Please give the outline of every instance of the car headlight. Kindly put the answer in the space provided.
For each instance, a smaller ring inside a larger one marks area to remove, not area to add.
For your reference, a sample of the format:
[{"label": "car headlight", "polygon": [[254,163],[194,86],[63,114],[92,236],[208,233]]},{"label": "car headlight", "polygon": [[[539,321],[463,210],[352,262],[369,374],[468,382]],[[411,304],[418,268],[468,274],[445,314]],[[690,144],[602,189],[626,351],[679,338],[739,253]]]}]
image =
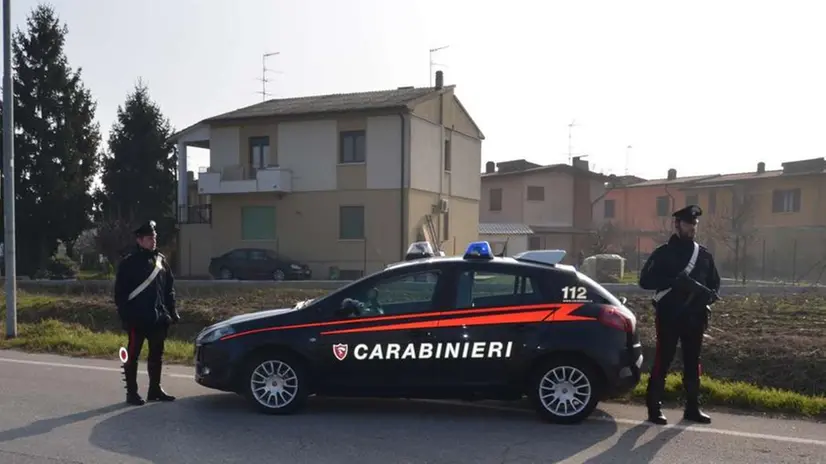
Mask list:
[{"label": "car headlight", "polygon": [[236,333],[233,327],[229,325],[224,326],[220,326],[203,332],[197,337],[196,342],[202,344],[211,343],[225,336],[230,335]]},{"label": "car headlight", "polygon": [[302,270],[302,267],[298,265],[294,264],[292,264],[290,265],[291,269],[296,270]]}]

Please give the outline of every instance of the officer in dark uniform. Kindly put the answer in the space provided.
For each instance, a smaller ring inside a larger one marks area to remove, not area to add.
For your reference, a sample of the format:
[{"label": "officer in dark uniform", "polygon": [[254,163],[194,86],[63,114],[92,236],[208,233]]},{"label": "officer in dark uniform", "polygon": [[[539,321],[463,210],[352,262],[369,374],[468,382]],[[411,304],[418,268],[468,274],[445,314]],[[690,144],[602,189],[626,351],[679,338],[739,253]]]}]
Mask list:
[{"label": "officer in dark uniform", "polygon": [[667,242],[655,249],[640,272],[639,284],[643,289],[656,291],[653,301],[656,317],[656,351],[647,390],[648,421],[662,425],[668,422],[661,409],[661,399],[665,385],[665,377],[676,352],[677,343],[680,342],[684,367],[683,382],[686,395],[684,419],[709,424],[711,419],[699,409],[700,369],[700,356],[704,334],[707,327],[711,304],[716,301],[721,280],[712,255],[707,249],[693,241],[702,211],[699,206],[690,205],[673,213],[675,231]]},{"label": "officer in dark uniform", "polygon": [[175,397],[168,395],[161,387],[162,358],[169,325],[180,320],[176,307],[174,284],[174,277],[164,255],[157,250],[156,221],[148,221],[135,230],[137,244],[133,251],[122,260],[118,268],[115,283],[115,302],[122,325],[128,334],[128,358],[123,367],[127,393],[126,402],[133,405],[142,405],[146,402],[138,393],[137,380],[138,359],[145,340],[148,341],[148,351],[147,368],[150,382],[147,397],[148,401],[174,401]]}]

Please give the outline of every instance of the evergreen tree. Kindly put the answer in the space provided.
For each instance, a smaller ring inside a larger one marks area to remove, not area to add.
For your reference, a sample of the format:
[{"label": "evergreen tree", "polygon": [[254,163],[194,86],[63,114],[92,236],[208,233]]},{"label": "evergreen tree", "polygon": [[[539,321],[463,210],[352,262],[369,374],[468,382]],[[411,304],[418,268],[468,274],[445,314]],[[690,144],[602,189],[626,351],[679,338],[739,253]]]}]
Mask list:
[{"label": "evergreen tree", "polygon": [[164,117],[158,105],[151,100],[147,86],[139,81],[133,92],[128,95],[124,105],[118,107],[117,120],[111,130],[108,143],[110,153],[103,159],[102,191],[99,195],[102,219],[107,220],[120,219],[130,221],[160,220],[174,216],[173,208],[176,195],[176,158],[173,152],[174,146],[166,140],[173,134],[170,122]]},{"label": "evergreen tree", "polygon": [[99,126],[94,122],[96,104],[82,82],[80,69],[75,72],[70,68],[64,49],[67,27],[61,24],[52,7],[40,4],[27,17],[27,32],[16,31],[13,42],[14,89],[15,97],[15,154],[17,262],[20,275],[32,275],[38,270],[42,270],[56,250],[58,239],[70,245],[91,222],[92,204],[91,183],[99,165],[98,147],[100,142]]}]

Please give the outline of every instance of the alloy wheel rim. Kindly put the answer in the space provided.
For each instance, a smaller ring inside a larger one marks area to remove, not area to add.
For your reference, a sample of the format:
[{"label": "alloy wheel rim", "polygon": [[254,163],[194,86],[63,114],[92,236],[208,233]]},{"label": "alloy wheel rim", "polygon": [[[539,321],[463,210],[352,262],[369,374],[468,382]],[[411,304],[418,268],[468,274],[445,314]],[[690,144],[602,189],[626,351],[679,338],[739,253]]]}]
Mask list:
[{"label": "alloy wheel rim", "polygon": [[591,399],[592,387],[590,380],[581,370],[570,366],[558,366],[548,371],[540,380],[538,390],[540,400],[544,408],[555,415],[566,417],[575,415],[583,411]]},{"label": "alloy wheel rim", "polygon": [[253,370],[250,381],[251,390],[257,402],[267,408],[280,409],[290,404],[297,395],[299,386],[298,377],[294,370],[286,363],[275,360],[269,360],[261,363]]}]

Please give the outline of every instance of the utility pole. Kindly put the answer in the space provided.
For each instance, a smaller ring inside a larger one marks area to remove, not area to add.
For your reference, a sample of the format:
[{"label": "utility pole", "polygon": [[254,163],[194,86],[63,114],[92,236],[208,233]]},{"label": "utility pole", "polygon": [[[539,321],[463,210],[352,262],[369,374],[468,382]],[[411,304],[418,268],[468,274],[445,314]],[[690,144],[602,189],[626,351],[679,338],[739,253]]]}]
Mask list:
[{"label": "utility pole", "polygon": [[430,49],[429,52],[430,59],[429,60],[430,65],[429,70],[429,77],[430,87],[433,87],[433,67],[436,65],[444,66],[444,65],[433,62],[433,53],[447,48],[451,45],[446,45],[444,46]]},{"label": "utility pole", "polygon": [[271,95],[266,91],[266,85],[269,81],[267,78],[267,72],[272,70],[267,69],[266,65],[266,61],[268,57],[274,56],[280,54],[280,52],[274,52],[270,53],[266,53],[262,55],[262,75],[260,79],[262,83],[262,90],[259,92],[262,96],[262,101],[266,101],[267,97]]},{"label": "utility pole", "polygon": [[4,122],[3,171],[5,226],[4,255],[5,269],[6,317],[6,338],[13,338],[17,336],[17,314],[15,232],[14,132],[14,100],[12,70],[12,57],[10,11],[10,0],[3,0],[3,37],[4,55],[3,118]]}]

